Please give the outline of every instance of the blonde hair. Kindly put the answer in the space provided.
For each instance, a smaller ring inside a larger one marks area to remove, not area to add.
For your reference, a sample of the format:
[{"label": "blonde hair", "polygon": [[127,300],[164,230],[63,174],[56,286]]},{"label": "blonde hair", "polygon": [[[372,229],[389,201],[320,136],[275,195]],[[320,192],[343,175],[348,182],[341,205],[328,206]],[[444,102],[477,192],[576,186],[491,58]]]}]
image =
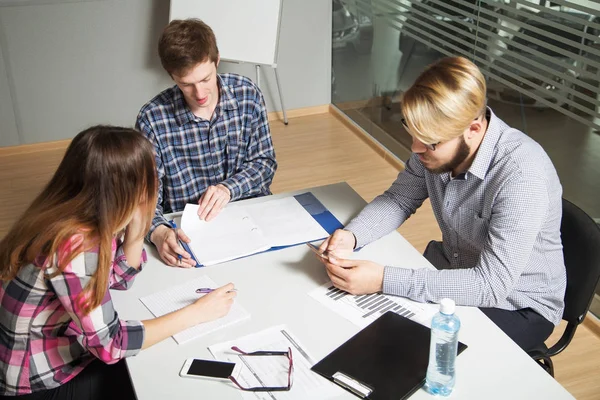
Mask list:
[{"label": "blonde hair", "polygon": [[422,143],[431,144],[450,140],[460,136],[473,120],[481,115],[485,111],[486,103],[486,84],[485,79],[477,66],[466,58],[460,57],[449,57],[439,60],[425,69],[410,88],[404,94],[402,100],[402,109],[406,124],[411,134]]}]

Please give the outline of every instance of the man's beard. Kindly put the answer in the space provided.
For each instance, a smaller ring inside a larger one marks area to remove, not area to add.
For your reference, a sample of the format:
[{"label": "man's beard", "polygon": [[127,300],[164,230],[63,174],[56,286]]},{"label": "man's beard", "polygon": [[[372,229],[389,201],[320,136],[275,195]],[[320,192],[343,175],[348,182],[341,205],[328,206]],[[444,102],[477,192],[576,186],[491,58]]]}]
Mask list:
[{"label": "man's beard", "polygon": [[463,136],[461,136],[461,140],[455,153],[452,159],[448,162],[440,167],[431,169],[426,167],[426,169],[432,173],[436,174],[440,174],[452,171],[464,162],[468,157],[470,153],[470,149],[465,140]]}]

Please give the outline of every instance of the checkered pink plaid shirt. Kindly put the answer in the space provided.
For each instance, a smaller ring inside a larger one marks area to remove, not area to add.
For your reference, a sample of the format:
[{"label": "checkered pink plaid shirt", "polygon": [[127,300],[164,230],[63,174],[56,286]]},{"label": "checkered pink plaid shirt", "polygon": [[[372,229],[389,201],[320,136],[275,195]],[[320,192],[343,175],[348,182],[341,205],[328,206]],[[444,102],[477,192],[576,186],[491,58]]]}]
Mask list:
[{"label": "checkered pink plaid shirt", "polygon": [[[114,309],[108,289],[100,306],[85,315],[81,311],[77,297],[90,280],[97,267],[98,253],[93,251],[79,254],[63,271],[52,277],[58,271],[54,266],[45,270],[33,264],[23,267],[13,281],[1,282],[0,291],[0,395],[21,395],[57,387],[72,379],[96,357],[109,364],[140,352],[144,337],[144,327],[140,321],[121,321]],[[115,240],[113,244],[113,260],[109,283],[110,288],[122,290],[129,288],[139,270],[128,265],[120,243]],[[81,234],[72,237],[67,247],[82,239]],[[142,267],[146,262],[145,251],[142,255]]]}]

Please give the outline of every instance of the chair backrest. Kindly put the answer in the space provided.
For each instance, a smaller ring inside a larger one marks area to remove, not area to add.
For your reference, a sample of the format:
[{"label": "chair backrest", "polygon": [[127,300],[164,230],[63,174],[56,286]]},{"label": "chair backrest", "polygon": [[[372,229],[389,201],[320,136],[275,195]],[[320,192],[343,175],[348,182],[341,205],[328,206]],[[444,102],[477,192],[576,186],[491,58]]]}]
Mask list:
[{"label": "chair backrest", "polygon": [[567,284],[565,296],[565,307],[562,318],[570,323],[578,324],[583,321],[593,298],[600,276],[600,229],[593,219],[582,210],[569,201],[563,199],[563,209],[561,231],[564,258],[567,276]]}]

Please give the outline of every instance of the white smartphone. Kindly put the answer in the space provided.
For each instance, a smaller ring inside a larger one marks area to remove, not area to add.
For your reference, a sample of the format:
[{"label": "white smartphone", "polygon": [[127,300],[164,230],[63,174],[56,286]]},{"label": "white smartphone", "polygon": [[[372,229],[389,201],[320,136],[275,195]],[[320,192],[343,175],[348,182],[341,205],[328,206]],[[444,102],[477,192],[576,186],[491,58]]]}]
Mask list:
[{"label": "white smartphone", "polygon": [[228,379],[229,376],[235,375],[237,370],[235,363],[225,362],[212,360],[194,359],[191,358],[186,360],[180,372],[180,377],[186,377],[206,379]]}]

